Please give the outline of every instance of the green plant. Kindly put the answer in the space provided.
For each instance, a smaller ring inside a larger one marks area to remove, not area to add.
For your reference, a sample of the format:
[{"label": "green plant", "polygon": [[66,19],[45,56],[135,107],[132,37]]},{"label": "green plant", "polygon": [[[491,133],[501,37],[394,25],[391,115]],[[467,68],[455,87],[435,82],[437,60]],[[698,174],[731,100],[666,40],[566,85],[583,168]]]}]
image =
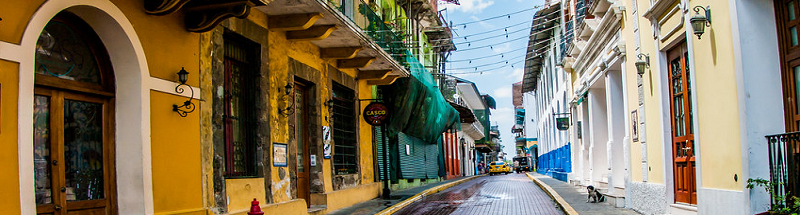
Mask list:
[{"label": "green plant", "polygon": [[780,182],[772,182],[768,180],[761,178],[757,178],[755,179],[751,178],[747,180],[747,189],[752,189],[755,187],[763,187],[766,192],[770,194],[772,201],[776,204],[772,204],[769,211],[776,213],[797,215],[800,211],[800,198],[793,196],[787,203],[787,195],[782,195],[777,193],[774,189],[778,186],[784,184]]}]

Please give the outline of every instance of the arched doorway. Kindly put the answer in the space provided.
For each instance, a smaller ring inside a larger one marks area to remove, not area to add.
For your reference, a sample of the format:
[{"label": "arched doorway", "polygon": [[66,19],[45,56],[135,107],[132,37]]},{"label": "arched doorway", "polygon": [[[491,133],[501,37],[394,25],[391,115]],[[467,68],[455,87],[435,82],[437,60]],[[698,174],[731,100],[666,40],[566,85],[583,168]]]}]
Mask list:
[{"label": "arched doorway", "polygon": [[88,24],[75,15],[68,12],[60,12],[45,26],[36,43],[33,109],[33,124],[35,197],[37,213],[54,214],[80,213],[97,214],[115,214],[116,191],[114,163],[114,109],[115,82],[108,54],[101,41]]}]

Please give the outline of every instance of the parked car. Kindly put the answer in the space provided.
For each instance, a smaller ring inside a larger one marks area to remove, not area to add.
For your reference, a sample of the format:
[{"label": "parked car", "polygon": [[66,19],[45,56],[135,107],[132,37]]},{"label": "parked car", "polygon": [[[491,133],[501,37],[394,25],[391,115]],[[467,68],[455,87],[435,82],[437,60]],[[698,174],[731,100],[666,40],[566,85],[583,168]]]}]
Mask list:
[{"label": "parked car", "polygon": [[489,170],[489,174],[492,175],[503,173],[506,174],[511,173],[512,171],[511,167],[504,162],[502,161],[495,161],[491,163],[490,162]]}]

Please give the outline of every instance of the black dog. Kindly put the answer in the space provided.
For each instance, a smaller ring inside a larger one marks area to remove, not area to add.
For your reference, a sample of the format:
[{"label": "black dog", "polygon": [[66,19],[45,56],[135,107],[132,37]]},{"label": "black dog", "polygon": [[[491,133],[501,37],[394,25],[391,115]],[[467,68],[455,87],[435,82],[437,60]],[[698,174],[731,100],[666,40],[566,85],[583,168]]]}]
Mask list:
[{"label": "black dog", "polygon": [[591,201],[593,202],[591,203],[602,202],[604,201],[604,196],[596,189],[591,185],[587,187],[588,193],[587,203]]}]

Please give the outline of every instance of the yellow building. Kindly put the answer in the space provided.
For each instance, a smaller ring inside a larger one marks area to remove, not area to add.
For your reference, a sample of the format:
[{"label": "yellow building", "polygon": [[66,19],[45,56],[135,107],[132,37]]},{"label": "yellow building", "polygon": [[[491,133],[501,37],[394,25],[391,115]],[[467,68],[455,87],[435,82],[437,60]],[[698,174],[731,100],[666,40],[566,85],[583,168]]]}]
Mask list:
[{"label": "yellow building", "polygon": [[782,24],[774,18],[783,16],[786,6],[798,5],[794,0],[787,4],[768,1],[619,1],[611,5],[625,10],[620,33],[625,39],[626,62],[624,68],[626,112],[631,115],[627,123],[627,136],[631,137],[627,188],[627,207],[646,213],[699,214],[753,214],[769,209],[769,197],[762,188],[746,189],[747,180],[751,178],[769,178],[770,166],[767,140],[764,136],[796,130],[794,120],[784,122],[784,116],[791,116],[796,99],[778,84],[783,79],[784,86],[794,82],[785,75],[789,70],[780,68],[782,63],[776,26]]},{"label": "yellow building", "polygon": [[0,138],[3,144],[0,156],[0,171],[7,175],[0,180],[0,214],[72,213],[77,212],[108,214],[244,214],[253,199],[258,199],[267,214],[301,214],[334,210],[379,196],[381,187],[375,178],[373,128],[361,119],[362,100],[376,98],[374,86],[390,84],[397,78],[408,76],[408,71],[360,30],[364,18],[352,13],[357,7],[334,7],[339,4],[311,0],[295,1],[234,1],[223,3],[204,1],[152,0],[51,0],[6,2],[0,10]]}]

